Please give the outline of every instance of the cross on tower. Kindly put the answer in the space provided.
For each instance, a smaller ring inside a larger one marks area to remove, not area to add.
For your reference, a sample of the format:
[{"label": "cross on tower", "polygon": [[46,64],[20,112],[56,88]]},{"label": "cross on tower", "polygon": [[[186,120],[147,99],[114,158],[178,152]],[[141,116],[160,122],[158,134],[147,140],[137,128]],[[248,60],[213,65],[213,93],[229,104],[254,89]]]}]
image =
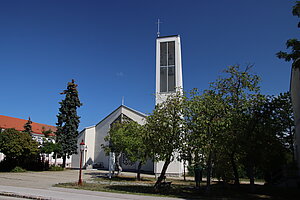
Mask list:
[{"label": "cross on tower", "polygon": [[156,24],[157,24],[157,37],[161,36],[160,35],[160,25],[162,22],[160,20],[159,18]]}]

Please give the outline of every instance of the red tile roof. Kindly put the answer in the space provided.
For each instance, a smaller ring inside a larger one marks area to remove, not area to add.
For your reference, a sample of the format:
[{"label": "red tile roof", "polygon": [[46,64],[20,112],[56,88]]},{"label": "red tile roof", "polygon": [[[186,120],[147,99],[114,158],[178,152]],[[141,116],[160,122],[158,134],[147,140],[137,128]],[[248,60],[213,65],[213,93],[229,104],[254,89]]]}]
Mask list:
[{"label": "red tile roof", "polygon": [[[24,126],[25,124],[28,120],[21,119],[17,118],[0,115],[0,128],[4,129],[13,128],[19,131],[23,131],[24,130]],[[56,131],[56,127],[54,126],[32,122],[32,125],[31,123],[33,133],[38,134],[43,134],[42,131],[46,131],[50,129],[54,132]]]}]

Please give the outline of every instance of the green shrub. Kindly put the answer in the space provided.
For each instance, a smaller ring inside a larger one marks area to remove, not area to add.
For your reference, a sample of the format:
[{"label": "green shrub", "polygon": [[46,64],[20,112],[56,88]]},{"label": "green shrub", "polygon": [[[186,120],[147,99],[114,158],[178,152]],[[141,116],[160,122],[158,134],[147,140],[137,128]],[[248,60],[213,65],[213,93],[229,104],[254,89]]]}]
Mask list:
[{"label": "green shrub", "polygon": [[65,169],[60,166],[50,166],[49,169],[49,171],[62,171]]},{"label": "green shrub", "polygon": [[10,171],[12,172],[26,172],[26,170],[21,167],[17,166]]}]

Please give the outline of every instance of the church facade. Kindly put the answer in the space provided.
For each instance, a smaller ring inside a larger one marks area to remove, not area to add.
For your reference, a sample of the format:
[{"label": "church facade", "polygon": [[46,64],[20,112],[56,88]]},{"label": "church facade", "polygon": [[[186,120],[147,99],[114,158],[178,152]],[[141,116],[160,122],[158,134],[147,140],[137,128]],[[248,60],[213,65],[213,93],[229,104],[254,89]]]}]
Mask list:
[{"label": "church facade", "polygon": [[[107,135],[112,124],[118,121],[122,121],[123,118],[128,118],[135,121],[140,124],[144,124],[146,119],[146,114],[135,110],[124,105],[121,105],[96,125],[83,129],[79,134],[77,142],[79,152],[79,145],[83,139],[85,143],[86,147],[83,153],[82,166],[89,168],[109,169],[109,156],[105,154],[104,150],[101,146],[109,144],[103,140]],[[158,37],[156,40],[156,104],[162,103],[168,96],[178,91],[182,91],[183,88],[182,73],[181,54],[180,35],[173,35],[175,36]],[[140,170],[156,174],[160,174],[164,162],[154,162],[150,159]],[[173,161],[169,166],[166,175],[181,175],[183,172],[183,164],[178,161]],[[122,155],[119,162],[123,170],[132,171],[137,170],[138,164],[136,163],[130,163],[126,158],[126,156]],[[79,168],[80,164],[80,151],[78,154],[72,155],[72,168]]]}]

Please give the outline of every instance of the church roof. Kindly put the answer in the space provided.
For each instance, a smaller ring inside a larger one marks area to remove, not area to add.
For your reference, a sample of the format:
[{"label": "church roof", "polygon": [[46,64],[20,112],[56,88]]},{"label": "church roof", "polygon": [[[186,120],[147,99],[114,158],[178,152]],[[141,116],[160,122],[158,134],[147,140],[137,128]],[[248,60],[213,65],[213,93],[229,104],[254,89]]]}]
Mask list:
[{"label": "church roof", "polygon": [[[13,128],[19,131],[23,131],[24,130],[24,126],[25,124],[28,120],[17,118],[6,116],[0,115],[0,128],[4,129]],[[54,132],[56,131],[56,127],[54,126],[32,122],[31,127],[32,125],[32,130],[34,134],[44,134],[42,133],[44,130],[46,131],[50,129]]]},{"label": "church roof", "polygon": [[120,106],[113,111],[98,123],[97,124],[96,126],[102,122],[116,111],[123,107],[124,108],[125,108],[137,114],[138,115],[140,115],[142,117],[147,117],[147,115],[143,113],[133,109],[127,106],[123,105]]}]

